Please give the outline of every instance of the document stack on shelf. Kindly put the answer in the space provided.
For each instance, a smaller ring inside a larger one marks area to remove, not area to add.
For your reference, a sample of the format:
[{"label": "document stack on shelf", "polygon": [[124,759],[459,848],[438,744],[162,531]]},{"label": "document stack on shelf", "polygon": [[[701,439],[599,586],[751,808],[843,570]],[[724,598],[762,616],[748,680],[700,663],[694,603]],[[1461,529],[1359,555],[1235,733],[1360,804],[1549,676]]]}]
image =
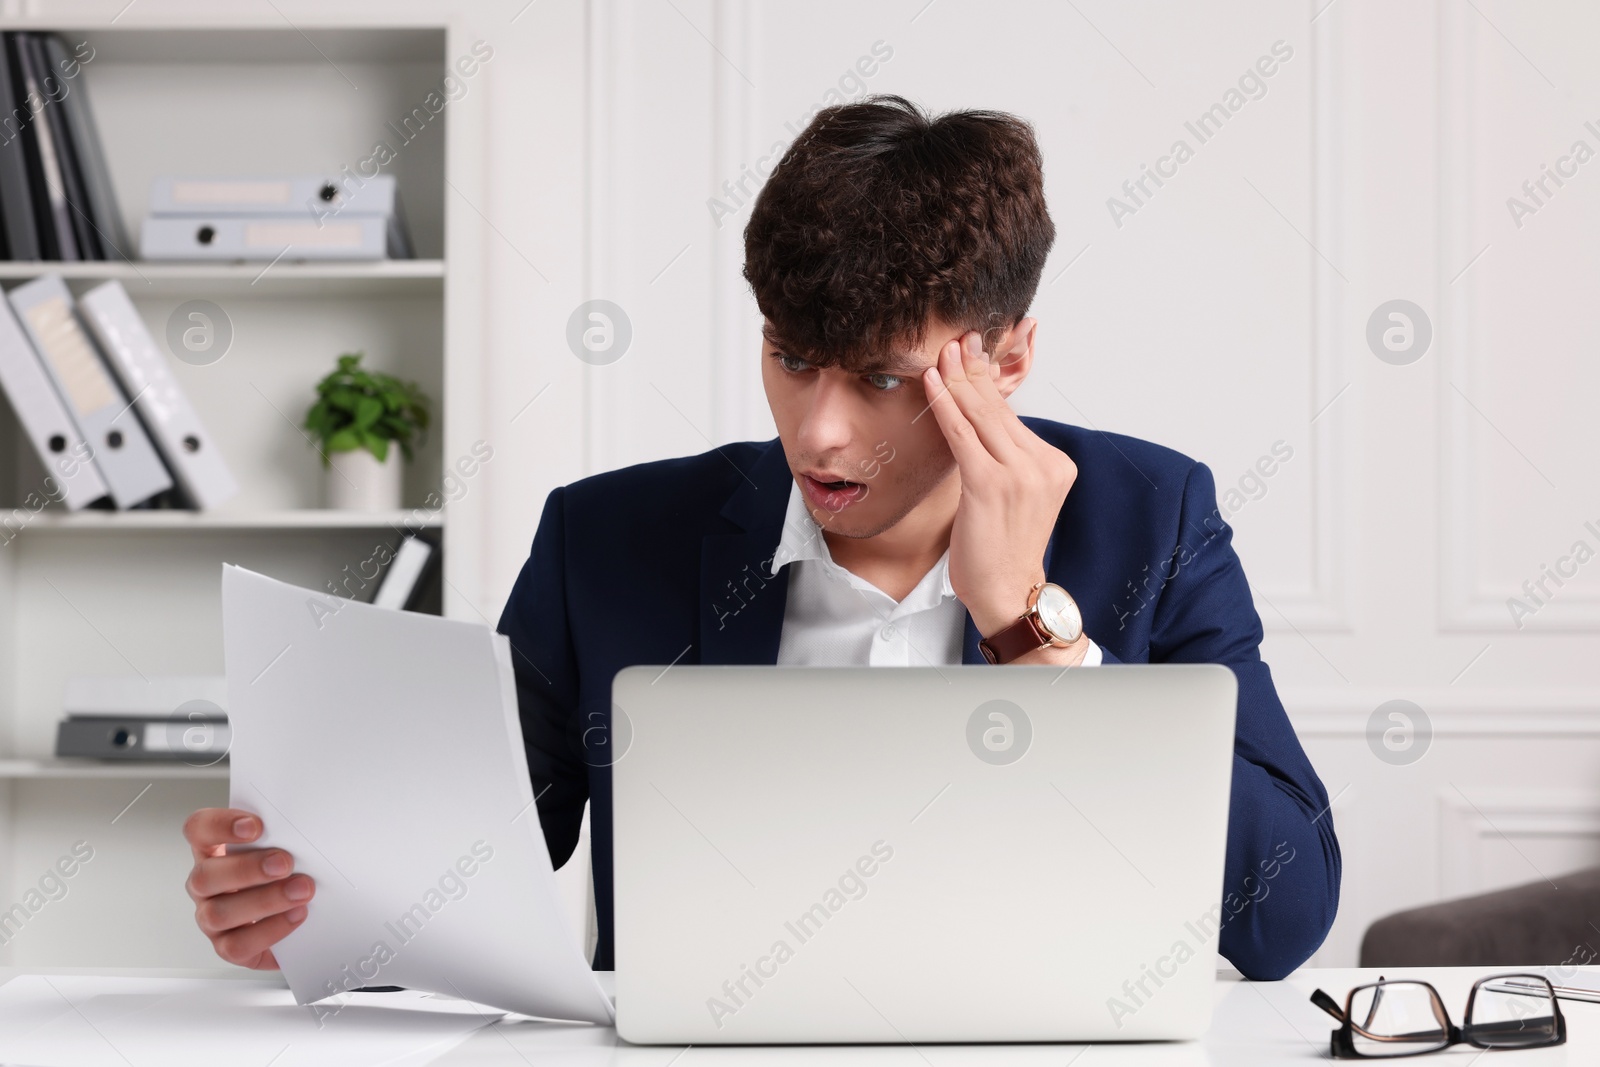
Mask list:
[{"label": "document stack on shelf", "polygon": [[85,42],[72,49],[56,34],[17,31],[4,33],[0,42],[0,259],[19,261],[127,260],[131,255],[84,85],[83,68],[94,53]]},{"label": "document stack on shelf", "polygon": [[10,290],[0,302],[0,383],[47,474],[46,495],[73,511],[94,504],[122,509],[157,506],[209,509],[219,506],[237,491],[238,486],[119,281],[111,280],[89,290],[76,302],[61,277],[47,274]]},{"label": "document stack on shelf", "polygon": [[140,253],[146,260],[371,260],[412,258],[413,252],[394,175],[358,176],[346,168],[342,176],[254,177],[236,178],[160,177],[153,184],[149,214],[143,222]]}]

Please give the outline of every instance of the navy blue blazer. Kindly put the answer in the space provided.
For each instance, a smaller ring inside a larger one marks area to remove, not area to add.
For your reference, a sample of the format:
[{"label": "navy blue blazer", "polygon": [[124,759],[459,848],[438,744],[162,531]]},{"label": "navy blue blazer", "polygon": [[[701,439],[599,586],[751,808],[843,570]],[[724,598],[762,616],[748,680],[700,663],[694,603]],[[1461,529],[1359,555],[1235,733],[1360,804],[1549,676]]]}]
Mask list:
[{"label": "navy blue blazer", "polygon": [[[769,578],[764,569],[778,543],[792,483],[784,452],[776,440],[728,444],[696,456],[646,463],[583,479],[550,492],[531,550],[498,624],[513,650],[521,723],[537,808],[553,863],[561,866],[575,849],[585,802],[591,803],[593,869],[599,937],[594,967],[610,970],[613,958],[612,804],[608,736],[611,681],[618,670],[633,664],[775,664],[778,654],[789,568]],[[1072,457],[1079,469],[1044,556],[1046,575],[1073,593],[1106,663],[1215,662],[1231,667],[1240,684],[1219,950],[1247,977],[1275,981],[1305,961],[1322,942],[1337,912],[1341,863],[1327,796],[1285,714],[1258,646],[1264,634],[1208,468],[1176,451],[1134,438],[1025,416],[1027,426]],[[965,624],[963,663],[983,663],[970,615]]]}]

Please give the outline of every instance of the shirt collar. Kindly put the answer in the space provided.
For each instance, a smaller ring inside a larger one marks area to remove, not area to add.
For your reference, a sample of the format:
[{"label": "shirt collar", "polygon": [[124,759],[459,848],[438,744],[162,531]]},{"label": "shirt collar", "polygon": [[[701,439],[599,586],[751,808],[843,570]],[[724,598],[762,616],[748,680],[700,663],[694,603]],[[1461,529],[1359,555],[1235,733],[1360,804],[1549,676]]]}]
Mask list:
[{"label": "shirt collar", "polygon": [[[833,560],[820,526],[810,514],[799,486],[792,482],[780,540],[772,558],[769,576],[775,576],[787,564],[804,560],[818,560],[826,565],[825,569],[842,570]],[[955,597],[949,576],[949,554],[948,547],[935,566],[939,573],[941,597]]]},{"label": "shirt collar", "polygon": [[809,559],[819,559],[831,562],[831,557],[820,527],[808,512],[799,486],[791,479],[789,496],[780,539],[771,561],[770,576],[774,576],[788,563]]}]

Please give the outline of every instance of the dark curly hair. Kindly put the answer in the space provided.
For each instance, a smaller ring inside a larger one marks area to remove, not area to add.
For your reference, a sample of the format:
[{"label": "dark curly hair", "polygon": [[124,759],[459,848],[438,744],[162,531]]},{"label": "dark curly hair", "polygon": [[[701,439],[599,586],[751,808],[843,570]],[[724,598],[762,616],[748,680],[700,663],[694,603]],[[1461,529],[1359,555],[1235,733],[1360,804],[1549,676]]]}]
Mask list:
[{"label": "dark curly hair", "polygon": [[744,232],[746,260],[743,273],[784,351],[813,364],[863,372],[882,365],[894,346],[920,346],[930,313],[959,328],[980,330],[990,351],[998,334],[1026,315],[1056,233],[1043,196],[1042,161],[1031,125],[1012,114],[983,110],[952,112],[933,118],[900,95],[873,95],[859,102],[822,109],[790,147],[760,192]]}]

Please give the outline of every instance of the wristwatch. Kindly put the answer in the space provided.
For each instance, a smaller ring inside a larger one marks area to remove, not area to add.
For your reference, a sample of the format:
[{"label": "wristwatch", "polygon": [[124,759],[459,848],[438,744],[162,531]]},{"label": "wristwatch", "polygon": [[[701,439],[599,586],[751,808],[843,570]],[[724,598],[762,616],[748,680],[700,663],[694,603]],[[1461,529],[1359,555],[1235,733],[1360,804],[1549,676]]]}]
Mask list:
[{"label": "wristwatch", "polygon": [[1004,664],[1030,652],[1046,647],[1067,647],[1083,634],[1081,613],[1075,601],[1065,589],[1053,583],[1041,582],[1034,585],[1030,591],[1027,611],[1015,622],[979,642],[979,650],[989,664]]}]

